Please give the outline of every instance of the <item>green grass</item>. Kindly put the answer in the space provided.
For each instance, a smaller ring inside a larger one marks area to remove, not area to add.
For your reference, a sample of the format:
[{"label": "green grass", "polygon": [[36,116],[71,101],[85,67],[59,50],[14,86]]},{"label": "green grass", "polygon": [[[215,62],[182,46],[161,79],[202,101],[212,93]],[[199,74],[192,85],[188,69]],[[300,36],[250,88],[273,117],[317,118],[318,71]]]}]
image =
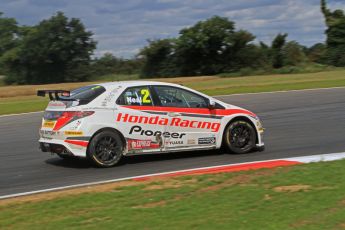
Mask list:
[{"label": "green grass", "polygon": [[0,205],[0,229],[130,229],[343,229],[345,225],[345,161],[315,163],[290,167],[235,173],[194,176],[155,180],[148,183],[137,182],[131,186],[114,187],[108,191],[77,194],[61,195],[51,200],[15,201]]},{"label": "green grass", "polygon": [[[336,87],[345,86],[345,69],[338,69],[330,71],[313,73],[293,74],[264,75],[256,76],[232,77],[217,76],[205,78],[192,77],[184,78],[172,78],[154,79],[160,81],[166,81],[178,83],[205,93],[209,95],[220,95],[241,93],[269,92],[273,91],[306,89],[319,88]],[[37,111],[43,110],[46,106],[46,101],[33,96],[35,86],[6,86],[1,89],[5,89],[0,100],[0,114],[7,114]],[[125,80],[134,80],[138,79],[138,75],[109,75],[92,80],[102,81]],[[47,88],[51,87],[69,89],[73,85],[74,87],[84,85],[91,84],[86,82],[80,84],[72,83],[49,85],[43,87]],[[24,94],[20,97],[9,97],[11,92],[16,92]]]},{"label": "green grass", "polygon": [[309,73],[313,73],[338,70],[345,69],[343,68],[337,67],[324,65],[316,63],[302,63],[301,65],[295,66],[285,66],[279,69],[275,69],[269,68],[270,69],[258,68],[251,68],[249,67],[241,69],[237,72],[227,73],[222,73],[217,75],[217,76],[224,77],[232,77],[247,76],[264,75],[285,74],[294,74]]},{"label": "green grass", "polygon": [[1,98],[0,101],[0,115],[13,114],[19,113],[32,112],[41,111],[45,109],[48,103],[48,99],[44,98],[41,98],[33,96],[28,96],[30,97],[10,98]]},{"label": "green grass", "polygon": [[345,70],[335,70],[335,71],[301,74],[268,75],[239,77],[233,78],[220,78],[202,82],[194,82],[183,84],[189,87],[200,91],[210,95],[219,95],[239,93],[271,92],[273,91],[288,90],[310,89],[315,88],[321,88],[345,86]]}]

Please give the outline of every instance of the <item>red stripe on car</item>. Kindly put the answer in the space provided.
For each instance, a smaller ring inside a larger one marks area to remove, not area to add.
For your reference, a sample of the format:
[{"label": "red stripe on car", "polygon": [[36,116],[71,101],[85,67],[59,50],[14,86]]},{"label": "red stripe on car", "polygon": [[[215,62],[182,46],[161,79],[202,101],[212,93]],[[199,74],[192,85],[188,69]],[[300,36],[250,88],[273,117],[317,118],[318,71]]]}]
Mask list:
[{"label": "red stripe on car", "polygon": [[255,116],[255,114],[249,111],[242,109],[212,109],[212,110],[205,108],[188,108],[168,107],[148,106],[123,106],[124,108],[135,109],[133,110],[149,111],[170,112],[177,112],[192,113],[196,114],[213,115],[222,115],[243,114],[254,116]]},{"label": "red stripe on car", "polygon": [[87,141],[72,140],[65,140],[66,143],[68,143],[81,146],[83,147],[87,147],[89,142]]},{"label": "red stripe on car", "polygon": [[55,131],[59,130],[74,118],[72,117],[67,117],[63,116],[59,118],[58,118],[56,123],[53,129]]}]

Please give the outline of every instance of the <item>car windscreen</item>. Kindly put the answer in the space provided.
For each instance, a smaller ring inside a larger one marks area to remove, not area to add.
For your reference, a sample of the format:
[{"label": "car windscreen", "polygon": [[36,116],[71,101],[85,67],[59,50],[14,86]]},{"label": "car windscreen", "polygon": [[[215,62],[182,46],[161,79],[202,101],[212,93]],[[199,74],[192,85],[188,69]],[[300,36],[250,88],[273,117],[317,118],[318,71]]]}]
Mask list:
[{"label": "car windscreen", "polygon": [[62,99],[72,100],[79,101],[79,104],[77,105],[83,105],[87,104],[92,101],[100,95],[106,91],[105,88],[99,85],[90,85],[92,86],[87,86],[76,89],[70,92],[70,96],[69,97],[65,97],[61,96]]}]

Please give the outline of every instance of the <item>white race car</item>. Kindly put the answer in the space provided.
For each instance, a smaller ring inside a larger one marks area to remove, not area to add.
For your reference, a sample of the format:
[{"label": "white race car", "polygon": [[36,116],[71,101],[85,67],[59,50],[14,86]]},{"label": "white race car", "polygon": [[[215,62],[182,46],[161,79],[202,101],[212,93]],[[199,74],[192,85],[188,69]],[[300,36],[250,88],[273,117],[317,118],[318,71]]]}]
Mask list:
[{"label": "white race car", "polygon": [[98,166],[111,167],[118,163],[122,156],[158,153],[218,149],[224,146],[232,153],[247,153],[255,150],[264,151],[263,135],[263,128],[259,119],[254,113],[236,106],[225,103],[191,89],[175,84],[146,81],[129,81],[127,82],[115,82],[86,86],[72,91],[56,90],[39,90],[36,95],[43,96],[49,93],[50,101],[43,116],[39,142],[41,151],[55,153],[63,158],[74,157],[86,157]]}]

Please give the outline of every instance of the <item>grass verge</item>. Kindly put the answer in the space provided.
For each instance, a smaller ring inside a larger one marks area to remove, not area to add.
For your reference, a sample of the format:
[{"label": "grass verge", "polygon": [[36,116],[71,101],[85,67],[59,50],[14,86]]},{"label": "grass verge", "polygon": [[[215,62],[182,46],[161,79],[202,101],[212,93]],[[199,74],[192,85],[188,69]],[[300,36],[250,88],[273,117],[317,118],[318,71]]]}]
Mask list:
[{"label": "grass verge", "polygon": [[130,181],[88,188],[81,190],[51,193],[36,195],[36,197],[7,200],[0,201],[0,229],[39,229],[43,227],[47,229],[144,229],[345,229],[345,183],[344,179],[345,175],[344,159],[341,161],[316,163],[280,168],[243,172],[169,178],[160,178],[144,182]]},{"label": "grass verge", "polygon": [[41,111],[42,110],[46,107],[49,100],[46,98],[40,98],[36,96],[21,96],[23,97],[7,98],[0,98],[0,115],[13,114],[31,112]]},{"label": "grass verge", "polygon": [[[236,77],[203,76],[199,77],[185,77],[173,78],[151,79],[152,80],[178,83],[205,93],[209,95],[219,95],[239,93],[270,92],[270,91],[291,90],[321,88],[345,86],[345,69],[336,70],[324,72],[300,74],[291,74],[269,75],[256,76]],[[100,82],[84,82],[82,83],[71,83],[46,85],[6,86],[0,87],[0,114],[6,114],[37,111],[42,110],[46,107],[45,100],[35,98],[34,95],[38,89],[64,89],[68,90],[83,86]],[[105,76],[103,80],[106,81],[111,79],[120,80],[133,80],[137,79],[138,75],[122,76],[114,76]]]}]

